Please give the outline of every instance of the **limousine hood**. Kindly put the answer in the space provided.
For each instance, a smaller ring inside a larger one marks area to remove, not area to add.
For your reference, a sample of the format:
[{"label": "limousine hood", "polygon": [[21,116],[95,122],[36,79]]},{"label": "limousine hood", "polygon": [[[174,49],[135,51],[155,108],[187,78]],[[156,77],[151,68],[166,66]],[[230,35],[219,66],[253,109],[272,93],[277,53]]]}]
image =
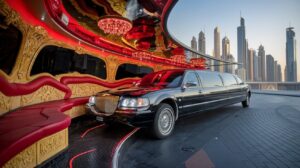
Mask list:
[{"label": "limousine hood", "polygon": [[133,96],[135,97],[142,96],[148,93],[160,90],[163,88],[161,87],[145,87],[147,88],[139,87],[132,87],[130,88],[124,88],[111,90],[103,92],[100,93],[103,93],[101,94],[106,93],[118,96]]}]

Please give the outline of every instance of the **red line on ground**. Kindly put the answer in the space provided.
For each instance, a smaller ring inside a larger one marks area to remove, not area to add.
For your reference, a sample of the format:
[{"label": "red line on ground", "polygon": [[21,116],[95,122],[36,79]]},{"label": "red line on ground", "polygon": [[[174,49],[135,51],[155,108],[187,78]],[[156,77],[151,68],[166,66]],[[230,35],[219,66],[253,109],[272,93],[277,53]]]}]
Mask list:
[{"label": "red line on ground", "polygon": [[82,133],[80,137],[83,138],[87,135],[85,134],[87,134],[91,131],[97,128],[99,128],[105,125],[103,124],[99,125],[98,125],[94,127],[87,129],[83,134]]},{"label": "red line on ground", "polygon": [[82,155],[84,155],[88,153],[94,152],[96,149],[93,149],[86,151],[78,154],[71,158],[69,162],[69,168],[73,168],[72,163],[75,159]]},{"label": "red line on ground", "polygon": [[111,162],[111,166],[109,167],[113,168],[114,163],[113,162],[115,153],[116,153],[118,149],[120,149],[122,144],[131,136],[137,131],[141,128],[136,128],[134,129],[124,136],[113,148],[111,155],[112,160]]}]

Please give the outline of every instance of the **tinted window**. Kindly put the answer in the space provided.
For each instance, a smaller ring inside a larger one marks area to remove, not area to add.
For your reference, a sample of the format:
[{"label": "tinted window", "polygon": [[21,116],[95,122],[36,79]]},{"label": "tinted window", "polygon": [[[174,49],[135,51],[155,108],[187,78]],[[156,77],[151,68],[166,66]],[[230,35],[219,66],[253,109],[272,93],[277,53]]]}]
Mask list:
[{"label": "tinted window", "polygon": [[216,87],[223,86],[222,80],[221,79],[218,73],[211,72],[205,71],[198,71],[198,73],[200,77],[203,87]]},{"label": "tinted window", "polygon": [[143,87],[156,86],[172,88],[177,87],[179,87],[181,83],[184,71],[180,70],[170,70],[168,71],[161,71],[153,73],[146,75],[141,79],[139,87]]},{"label": "tinted window", "polygon": [[6,74],[10,74],[15,64],[18,53],[22,39],[22,34],[18,29],[11,25],[9,26],[5,26],[4,24],[0,23],[1,24],[0,29],[0,69],[6,73]]},{"label": "tinted window", "polygon": [[223,74],[221,74],[221,75],[223,79],[224,85],[226,86],[230,86],[238,84],[237,83],[237,82],[233,75],[225,73]]},{"label": "tinted window", "polygon": [[104,61],[98,58],[85,54],[80,55],[69,49],[62,48],[55,46],[46,46],[41,50],[36,59],[33,66],[31,71],[31,75],[33,75],[46,72],[51,74],[55,76],[56,75],[63,74],[71,72],[78,72],[82,74],[89,74],[106,80],[106,66]]},{"label": "tinted window", "polygon": [[140,66],[133,64],[123,64],[118,67],[118,68],[116,76],[116,80],[117,80],[125,78],[140,77],[140,78],[154,71],[152,70],[154,69],[144,66]]},{"label": "tinted window", "polygon": [[188,72],[185,77],[185,83],[193,83],[197,84],[198,87],[199,85],[199,84],[196,74],[193,72]]}]

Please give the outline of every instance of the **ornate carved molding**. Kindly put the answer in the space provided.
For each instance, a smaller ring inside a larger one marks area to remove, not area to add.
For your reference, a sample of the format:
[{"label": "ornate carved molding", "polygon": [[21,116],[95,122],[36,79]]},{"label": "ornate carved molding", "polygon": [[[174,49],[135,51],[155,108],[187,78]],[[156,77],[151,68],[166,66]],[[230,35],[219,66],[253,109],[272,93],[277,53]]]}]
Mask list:
[{"label": "ornate carved molding", "polygon": [[5,113],[5,112],[9,111],[10,107],[10,98],[6,96],[0,92],[0,115]]},{"label": "ornate carved molding", "polygon": [[84,84],[70,84],[68,85],[72,91],[72,98],[79,97],[91,96],[92,95],[96,93],[107,89],[107,88],[104,87],[96,84],[82,83]]},{"label": "ornate carved molding", "polygon": [[123,16],[126,16],[126,3],[125,1],[113,0],[108,0],[109,3],[114,11],[118,13]]},{"label": "ornate carved molding", "polygon": [[107,71],[107,80],[110,81],[115,81],[115,77],[118,66],[122,63],[120,62],[121,60],[116,56],[108,56],[106,59],[107,65],[106,63]]},{"label": "ornate carved molding", "polygon": [[3,167],[4,168],[11,168],[34,167],[36,166],[37,161],[36,154],[37,156],[36,144],[34,144],[32,145],[21,152],[6,163]]},{"label": "ornate carved molding", "polygon": [[68,146],[68,128],[65,129],[54,134],[44,138],[38,141],[15,156],[4,165],[3,168],[14,168],[18,167],[22,168],[29,167],[35,167],[64,149]]},{"label": "ornate carved molding", "polygon": [[68,146],[68,129],[65,129],[63,130],[45,138],[37,142],[37,164],[41,164],[44,161],[48,159],[60,151],[64,149]]},{"label": "ornate carved molding", "polygon": [[27,95],[21,96],[21,106],[24,106],[38,103],[55,100],[63,99],[65,94],[66,93],[62,92],[55,88],[47,85],[45,85],[33,93]]}]

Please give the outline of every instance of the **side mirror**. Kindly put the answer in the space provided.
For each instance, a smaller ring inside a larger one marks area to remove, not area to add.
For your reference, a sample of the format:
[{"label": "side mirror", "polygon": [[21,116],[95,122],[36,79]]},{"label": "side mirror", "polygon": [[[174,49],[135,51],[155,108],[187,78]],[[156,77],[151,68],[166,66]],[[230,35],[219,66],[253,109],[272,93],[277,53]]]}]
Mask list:
[{"label": "side mirror", "polygon": [[188,81],[187,83],[183,84],[182,89],[184,90],[191,87],[196,87],[197,85],[197,83],[196,82]]}]

